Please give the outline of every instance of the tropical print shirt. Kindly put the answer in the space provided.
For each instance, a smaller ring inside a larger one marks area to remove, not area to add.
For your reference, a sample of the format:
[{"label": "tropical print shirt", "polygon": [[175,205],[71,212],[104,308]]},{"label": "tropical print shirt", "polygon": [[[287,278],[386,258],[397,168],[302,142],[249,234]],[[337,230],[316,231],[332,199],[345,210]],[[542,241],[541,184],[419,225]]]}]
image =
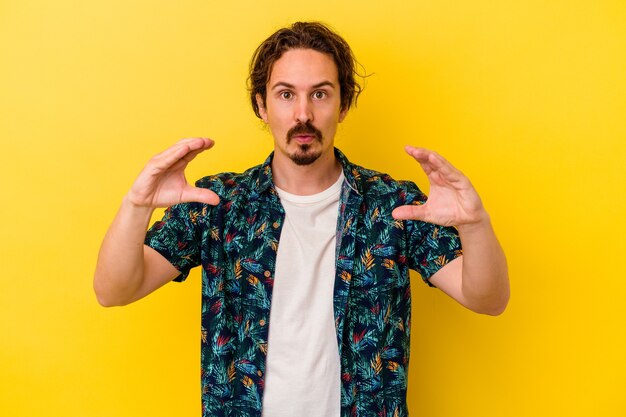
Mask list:
[{"label": "tropical print shirt", "polygon": [[[201,376],[203,416],[261,417],[270,311],[277,250],[285,215],[272,181],[271,154],[265,162],[242,173],[223,173],[200,179],[195,185],[211,189],[221,197],[217,207],[201,203],[184,203],[167,208],[162,220],[155,223],[148,231],[145,242],[169,260],[182,273],[174,280],[183,281],[193,266],[202,265]],[[409,269],[417,270],[427,284],[430,276],[462,252],[457,230],[417,221],[400,221],[392,218],[391,211],[402,204],[422,204],[427,199],[414,183],[396,181],[386,175],[351,164],[340,151],[334,150],[342,164],[345,177],[340,197],[336,244],[336,267],[333,306],[341,370],[341,416],[407,416],[406,395],[408,376],[411,296],[409,282]]]}]

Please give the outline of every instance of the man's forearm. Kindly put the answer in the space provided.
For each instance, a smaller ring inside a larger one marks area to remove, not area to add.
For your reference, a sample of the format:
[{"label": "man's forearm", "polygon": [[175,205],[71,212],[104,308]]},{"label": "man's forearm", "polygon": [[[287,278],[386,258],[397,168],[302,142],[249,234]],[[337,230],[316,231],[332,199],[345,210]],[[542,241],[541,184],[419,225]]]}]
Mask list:
[{"label": "man's forearm", "polygon": [[125,304],[141,286],[143,277],[144,265],[144,241],[148,224],[150,220],[153,210],[152,208],[135,206],[125,198],[103,241],[99,254],[94,279],[94,289],[99,302],[105,306]]},{"label": "man's forearm", "polygon": [[484,221],[458,227],[463,249],[462,286],[462,291],[466,300],[472,304],[472,309],[487,314],[497,315],[503,312],[509,300],[509,287],[508,270],[505,255],[497,239],[488,216],[486,216]]}]

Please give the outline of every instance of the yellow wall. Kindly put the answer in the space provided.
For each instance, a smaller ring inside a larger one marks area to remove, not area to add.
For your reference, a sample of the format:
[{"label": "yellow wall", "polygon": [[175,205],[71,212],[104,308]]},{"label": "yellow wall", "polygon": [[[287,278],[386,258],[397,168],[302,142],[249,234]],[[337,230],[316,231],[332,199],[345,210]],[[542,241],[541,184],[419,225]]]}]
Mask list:
[{"label": "yellow wall", "polygon": [[360,101],[340,129],[337,143],[354,162],[412,180],[427,189],[425,177],[401,149],[406,142],[436,149],[468,174],[481,193],[508,255],[513,293],[508,310],[499,319],[476,315],[415,280],[412,358],[408,400],[412,416],[448,417],[555,416],[623,416],[626,411],[624,272],[617,266],[626,251],[626,3],[622,0],[489,1],[485,0],[261,2],[159,1],[81,1],[0,1],[0,181],[1,203],[0,344],[0,416],[126,417],[199,416],[199,324],[200,280],[197,270],[185,284],[171,284],[146,299],[125,308],[104,309],[96,304],[91,282],[98,247],[119,202],[146,159],[180,138],[195,135],[212,136],[218,144],[189,167],[188,178],[225,170],[240,170],[262,161],[271,148],[271,139],[248,107],[245,84],[248,60],[257,44],[277,28],[292,21],[312,19],[328,22],[344,35],[371,76]]}]

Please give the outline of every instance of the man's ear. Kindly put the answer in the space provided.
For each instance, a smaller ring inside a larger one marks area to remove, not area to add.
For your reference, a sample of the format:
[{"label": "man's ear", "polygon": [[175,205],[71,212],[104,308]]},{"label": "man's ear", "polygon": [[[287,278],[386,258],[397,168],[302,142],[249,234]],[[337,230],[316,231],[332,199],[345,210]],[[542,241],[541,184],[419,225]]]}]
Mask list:
[{"label": "man's ear", "polygon": [[266,124],[267,122],[267,112],[266,110],[264,101],[262,97],[258,92],[255,97],[259,112],[260,115],[262,119]]},{"label": "man's ear", "polygon": [[348,111],[348,109],[343,109],[345,110],[341,110],[339,115],[339,119],[338,120],[340,124],[343,120],[344,120],[347,115]]}]

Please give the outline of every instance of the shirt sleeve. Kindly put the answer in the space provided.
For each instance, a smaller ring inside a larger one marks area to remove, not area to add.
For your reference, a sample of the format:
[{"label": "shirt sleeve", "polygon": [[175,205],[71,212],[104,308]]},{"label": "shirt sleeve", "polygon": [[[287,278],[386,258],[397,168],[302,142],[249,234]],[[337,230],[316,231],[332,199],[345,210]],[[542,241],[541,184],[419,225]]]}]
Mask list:
[{"label": "shirt sleeve", "polygon": [[181,274],[173,280],[179,282],[184,281],[188,275],[191,268],[199,265],[201,261],[201,233],[198,220],[202,214],[203,205],[196,203],[184,203],[169,207],[166,211],[162,219],[154,223],[148,231],[144,243],[158,252],[168,260]]},{"label": "shirt sleeve", "polygon": [[[409,267],[419,272],[422,278],[429,286],[434,287],[429,280],[431,276],[448,263],[462,254],[461,242],[456,228],[443,226],[416,220],[414,221],[410,220],[406,222],[409,245],[409,255],[408,257]],[[427,196],[419,190],[415,184],[409,182],[409,191],[406,204],[422,204],[426,202]]]}]

